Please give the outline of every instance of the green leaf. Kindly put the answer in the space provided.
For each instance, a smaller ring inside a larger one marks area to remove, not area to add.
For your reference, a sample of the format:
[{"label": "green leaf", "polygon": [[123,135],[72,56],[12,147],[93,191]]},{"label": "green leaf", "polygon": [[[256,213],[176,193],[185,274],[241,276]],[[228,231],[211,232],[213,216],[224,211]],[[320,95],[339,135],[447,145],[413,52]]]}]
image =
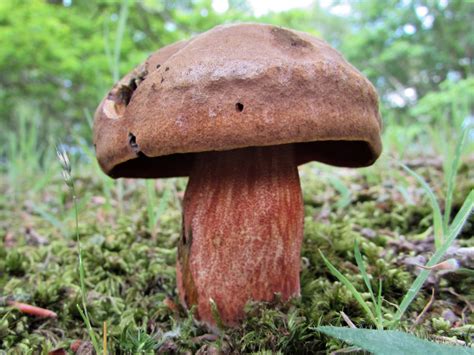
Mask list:
[{"label": "green leaf", "polygon": [[434,355],[452,355],[474,354],[474,349],[464,347],[443,345],[418,338],[410,334],[398,331],[391,331],[364,329],[359,329],[339,327],[323,326],[315,329],[325,334],[340,339],[347,343],[354,345],[378,355],[406,354],[415,355],[423,355],[427,354]]}]

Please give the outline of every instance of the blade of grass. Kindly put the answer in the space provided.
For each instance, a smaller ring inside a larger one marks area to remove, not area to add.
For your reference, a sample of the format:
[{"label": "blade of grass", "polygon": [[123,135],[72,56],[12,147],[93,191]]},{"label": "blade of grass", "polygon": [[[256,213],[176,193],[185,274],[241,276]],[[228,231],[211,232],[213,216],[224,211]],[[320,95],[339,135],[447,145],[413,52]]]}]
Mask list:
[{"label": "blade of grass", "polygon": [[155,235],[157,227],[158,222],[165,211],[168,203],[170,199],[171,195],[170,189],[166,188],[161,198],[157,207],[157,197],[153,180],[146,180],[147,200],[147,206],[148,228],[152,235]]},{"label": "blade of grass", "polygon": [[[115,84],[120,78],[120,59],[122,43],[126,26],[127,26],[128,10],[130,2],[129,0],[122,0],[120,10],[118,24],[116,30],[114,48],[114,52],[110,54],[110,48],[108,45],[109,40],[108,35],[108,27],[105,28],[104,37],[104,49],[109,61],[110,68],[112,75],[112,79]],[[124,185],[123,180],[118,180],[116,183],[116,191],[118,203],[118,209],[121,216],[124,210]]]},{"label": "blade of grass", "polygon": [[63,178],[69,190],[73,200],[75,221],[75,234],[78,253],[78,269],[81,293],[82,309],[80,305],[76,305],[85,323],[94,348],[97,354],[101,353],[98,338],[93,330],[87,310],[85,278],[85,273],[83,261],[81,243],[79,233],[79,212],[75,187],[70,160],[65,150],[61,148],[63,145],[57,143],[56,150],[58,159],[62,168]]},{"label": "blade of grass", "polygon": [[127,21],[128,14],[129,0],[123,0],[121,4],[118,27],[117,28],[115,41],[114,52],[113,73],[113,77],[114,83],[120,79],[120,74],[119,70],[120,64],[120,58],[122,42]]},{"label": "blade of grass", "polygon": [[381,322],[383,321],[382,312],[382,279],[379,279],[379,284],[377,296],[377,311],[379,315],[380,319],[380,323]]},{"label": "blade of grass", "polygon": [[168,187],[164,192],[160,200],[156,214],[157,221],[158,221],[165,211],[169,202],[171,198],[171,191]]},{"label": "blade of grass", "polygon": [[360,293],[359,293],[348,279],[333,266],[329,260],[325,257],[323,253],[319,250],[319,252],[324,262],[333,275],[343,284],[347,287],[353,296],[361,306],[369,317],[373,323],[378,329],[382,329],[381,324],[379,324],[377,320]]},{"label": "blade of grass", "polygon": [[441,212],[441,210],[436,197],[434,193],[423,177],[422,177],[403,163],[397,162],[402,168],[416,179],[420,183],[429,199],[432,209],[433,213],[434,229],[435,245],[436,249],[439,249],[443,243],[443,237],[446,233],[443,227],[443,218]]},{"label": "blade of grass", "polygon": [[474,204],[474,190],[471,190],[470,192],[449,228],[448,235],[453,235],[457,236],[461,230],[464,224],[472,211]]},{"label": "blade of grass", "polygon": [[100,348],[98,338],[93,329],[90,320],[87,309],[86,295],[85,278],[85,273],[82,255],[82,249],[80,241],[79,233],[78,220],[78,212],[77,199],[75,191],[74,183],[72,183],[71,191],[73,195],[76,225],[76,238],[78,250],[78,263],[80,284],[82,303],[82,309],[78,304],[77,307],[81,315],[81,316],[86,324],[88,332],[96,352],[98,355],[100,352]]},{"label": "blade of grass", "polygon": [[111,77],[113,78],[115,74],[114,73],[114,68],[113,70],[114,64],[113,57],[111,51],[109,43],[110,39],[110,33],[109,26],[108,22],[104,22],[103,34],[104,44],[104,51],[109,64],[109,68],[111,71]]},{"label": "blade of grass", "polygon": [[91,113],[89,109],[85,108],[83,109],[83,113],[86,118],[89,128],[92,129],[93,127],[93,123],[94,119],[92,114]]},{"label": "blade of grass", "polygon": [[48,212],[45,208],[38,204],[32,203],[31,206],[32,210],[57,229],[63,235],[68,235],[68,233],[62,222],[52,214]]},{"label": "blade of grass", "polygon": [[357,264],[361,273],[366,286],[369,291],[374,304],[376,303],[372,287],[367,273],[365,267],[359,247],[357,239],[355,242],[354,249],[354,253],[356,261]]},{"label": "blade of grass", "polygon": [[153,237],[155,234],[155,229],[157,220],[155,210],[156,202],[157,198],[155,189],[154,180],[146,180],[146,207],[147,213],[148,229]]},{"label": "blade of grass", "polygon": [[354,253],[356,261],[357,264],[363,278],[365,284],[370,294],[376,313],[379,324],[382,324],[382,319],[381,308],[379,307],[374,294],[369,277],[364,264],[357,239],[355,240],[354,249]]},{"label": "blade of grass", "polygon": [[342,180],[335,176],[330,176],[328,180],[334,188],[340,195],[340,196],[339,200],[335,204],[338,209],[342,209],[350,205],[351,201],[351,193],[350,189],[346,186]]},{"label": "blade of grass", "polygon": [[444,219],[444,228],[445,232],[448,229],[451,211],[452,205],[452,199],[455,187],[457,172],[459,168],[461,156],[466,143],[469,130],[469,127],[465,127],[462,130],[461,137],[458,141],[456,147],[454,156],[450,170],[448,173],[448,182],[445,202]]},{"label": "blade of grass", "polygon": [[211,310],[211,313],[213,318],[216,323],[218,330],[223,331],[225,328],[221,318],[220,313],[218,309],[218,307],[215,301],[211,298],[209,298],[209,302]]},{"label": "blade of grass", "polygon": [[[100,349],[96,338],[96,334],[94,332],[88,316],[85,315],[80,305],[78,303],[76,306],[81,316],[86,325],[86,326],[89,336],[91,339],[94,349],[99,349]],[[96,353],[101,353],[99,352],[98,352],[96,351]]]},{"label": "blade of grass", "polygon": [[52,181],[54,175],[57,174],[57,170],[53,169],[46,169],[48,170],[44,171],[42,175],[33,181],[33,185],[30,189],[30,193],[35,193],[41,190]]}]

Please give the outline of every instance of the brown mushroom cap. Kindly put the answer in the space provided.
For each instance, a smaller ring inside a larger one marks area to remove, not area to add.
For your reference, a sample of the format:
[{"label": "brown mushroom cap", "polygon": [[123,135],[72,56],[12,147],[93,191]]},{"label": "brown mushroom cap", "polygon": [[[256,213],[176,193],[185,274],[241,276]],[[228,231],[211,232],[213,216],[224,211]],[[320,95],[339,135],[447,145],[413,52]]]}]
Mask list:
[{"label": "brown mushroom cap", "polygon": [[376,91],[368,80],[327,43],[308,34],[270,25],[254,24],[240,24],[216,27],[187,41],[179,42],[163,48],[153,54],[140,66],[119,81],[101,103],[95,113],[94,140],[98,161],[104,172],[113,177],[154,177],[188,176],[195,153],[229,150],[247,147],[295,144],[298,164],[314,160],[337,166],[358,167],[371,165],[381,153],[380,131],[381,125]]}]

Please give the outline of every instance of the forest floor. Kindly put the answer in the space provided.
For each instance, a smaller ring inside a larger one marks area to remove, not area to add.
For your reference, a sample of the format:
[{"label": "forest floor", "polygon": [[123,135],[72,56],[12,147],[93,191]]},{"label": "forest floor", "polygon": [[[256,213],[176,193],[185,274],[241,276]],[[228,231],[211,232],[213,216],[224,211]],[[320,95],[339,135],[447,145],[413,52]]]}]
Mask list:
[{"label": "forest floor", "polygon": [[[78,199],[80,237],[84,266],[87,310],[95,333],[101,338],[105,321],[109,353],[135,353],[140,350],[162,353],[245,353],[258,352],[298,354],[339,351],[350,346],[314,330],[319,325],[347,326],[343,313],[359,328],[375,327],[346,287],[337,280],[324,263],[318,250],[370,300],[354,257],[354,242],[358,241],[374,290],[382,280],[383,317],[390,320],[420,269],[434,250],[431,210],[423,190],[416,180],[386,157],[371,168],[356,170],[332,168],[313,162],[300,169],[305,206],[305,234],[302,252],[301,297],[285,304],[277,299],[272,304],[249,304],[247,318],[239,328],[223,330],[218,336],[193,322],[192,313],[179,306],[175,277],[176,247],[181,228],[181,206],[186,179],[111,181],[104,177],[92,160],[74,161],[72,168]],[[78,251],[75,235],[75,214],[70,191],[62,179],[59,169],[54,167],[47,177],[30,175],[35,183],[4,175],[0,179],[0,353],[46,353],[56,349],[55,354],[69,353],[82,342],[80,353],[86,354],[90,345],[87,327],[76,306],[82,303],[78,264]],[[437,342],[472,346],[474,339],[474,280],[472,276],[474,239],[474,219],[472,215],[446,257],[456,258],[462,267],[449,273],[433,272],[421,291],[411,305],[397,328]],[[404,161],[425,178],[438,196],[443,196],[443,175],[441,162],[431,157]],[[474,168],[466,161],[460,166],[453,203],[453,216],[474,184]],[[55,311],[57,318],[40,318],[29,316],[10,306],[13,300]]]}]

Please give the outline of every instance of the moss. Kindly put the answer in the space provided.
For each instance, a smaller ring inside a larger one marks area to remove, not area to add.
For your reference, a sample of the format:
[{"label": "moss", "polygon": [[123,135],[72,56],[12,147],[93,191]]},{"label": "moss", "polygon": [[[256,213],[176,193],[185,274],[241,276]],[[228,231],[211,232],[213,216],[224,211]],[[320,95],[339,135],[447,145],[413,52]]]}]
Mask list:
[{"label": "moss", "polygon": [[[394,184],[382,183],[384,178],[375,173],[369,174],[365,171],[347,176],[342,169],[338,178],[350,192],[347,206],[341,209],[337,203],[342,194],[327,181],[334,172],[311,164],[302,174],[305,208],[305,236],[302,253],[301,297],[290,302],[255,303],[248,306],[248,317],[240,328],[226,329],[218,339],[208,336],[207,330],[193,323],[192,314],[178,306],[175,275],[176,247],[181,231],[180,197],[187,182],[183,179],[169,181],[167,186],[175,186],[169,207],[160,217],[156,234],[148,230],[145,189],[142,181],[123,180],[123,202],[114,197],[109,204],[98,198],[106,195],[104,181],[88,175],[87,168],[82,169],[84,176],[78,176],[78,194],[82,197],[79,229],[85,265],[88,309],[95,329],[101,335],[102,323],[106,320],[111,348],[116,353],[124,353],[137,346],[134,341],[169,352],[202,351],[214,348],[225,352],[296,353],[322,353],[340,348],[342,344],[315,331],[318,325],[346,325],[341,316],[342,311],[359,327],[373,327],[367,316],[346,288],[331,275],[320,256],[319,249],[359,290],[364,291],[365,287],[354,257],[354,241],[358,240],[373,287],[377,291],[380,279],[383,286],[383,313],[390,319],[413,280],[414,272],[402,263],[405,258],[417,254],[400,246],[403,235],[408,242],[421,243],[417,235],[426,231],[431,224],[430,209],[426,203],[409,204],[399,199]],[[74,220],[68,195],[60,179],[51,182],[43,193],[27,198],[26,193],[19,209],[2,209],[1,237],[5,245],[0,245],[0,294],[56,311],[58,318],[46,320],[33,319],[7,307],[4,299],[0,299],[0,347],[25,354],[30,349],[68,348],[75,339],[88,339],[83,321],[76,307],[80,300],[76,244],[74,240]],[[460,312],[466,305],[462,299],[472,297],[473,283],[459,273],[442,279],[438,297]],[[440,313],[449,306],[435,302],[424,319],[412,331],[426,338],[436,333],[466,339],[466,333],[457,333],[447,326]],[[428,287],[416,299],[400,327],[407,330],[429,300]],[[34,242],[25,233],[25,224],[48,241],[44,245]],[[472,246],[472,220],[463,232],[461,245]],[[369,294],[363,292],[363,297],[370,303]],[[473,320],[465,318],[465,325],[472,324]],[[461,176],[459,186],[467,185]],[[164,190],[158,190],[159,199]],[[426,176],[438,176],[434,172]]]}]

